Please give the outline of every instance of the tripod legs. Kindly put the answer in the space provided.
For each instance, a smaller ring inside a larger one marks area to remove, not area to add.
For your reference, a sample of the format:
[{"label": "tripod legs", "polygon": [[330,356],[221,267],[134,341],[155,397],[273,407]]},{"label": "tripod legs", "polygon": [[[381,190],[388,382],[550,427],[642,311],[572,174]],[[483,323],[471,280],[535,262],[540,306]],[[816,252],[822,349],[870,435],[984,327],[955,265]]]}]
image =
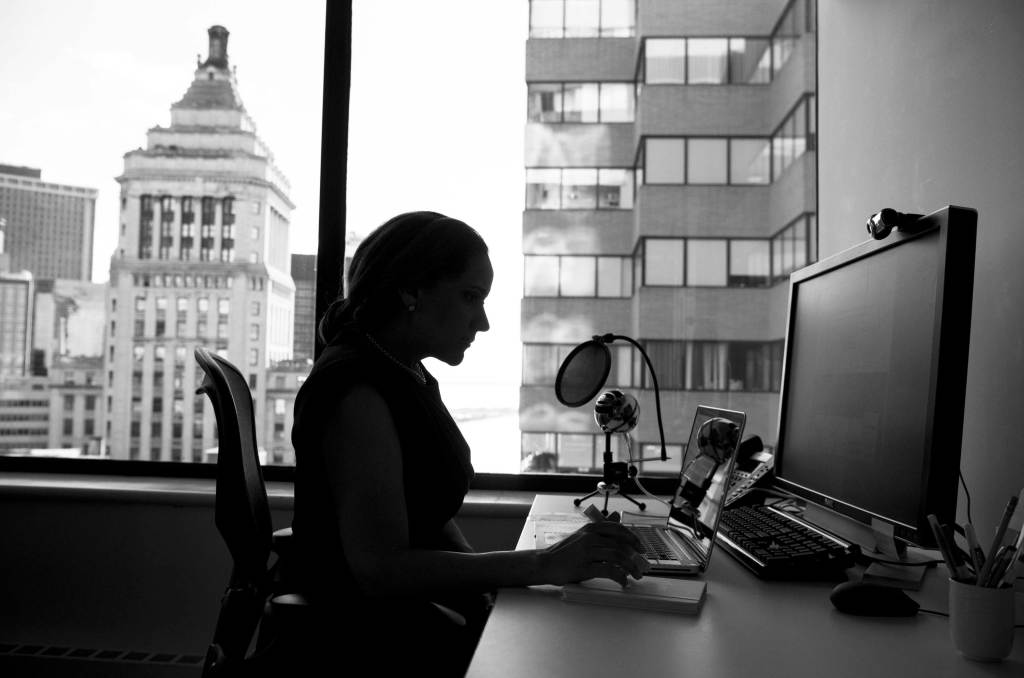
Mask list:
[{"label": "tripod legs", "polygon": [[646,509],[645,503],[640,502],[620,489],[618,485],[602,482],[598,482],[597,489],[583,497],[574,500],[574,505],[578,507],[581,503],[594,496],[600,494],[604,494],[604,506],[601,513],[606,516],[608,515],[608,503],[610,495],[614,493],[625,498],[637,506],[641,511]]}]

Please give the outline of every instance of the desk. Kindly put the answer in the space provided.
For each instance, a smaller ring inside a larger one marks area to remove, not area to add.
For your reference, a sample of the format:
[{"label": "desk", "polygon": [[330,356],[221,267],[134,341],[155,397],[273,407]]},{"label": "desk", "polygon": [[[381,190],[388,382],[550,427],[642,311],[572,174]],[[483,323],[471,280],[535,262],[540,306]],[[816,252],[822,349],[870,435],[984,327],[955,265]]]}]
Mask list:
[{"label": "desk", "polygon": [[[557,587],[547,586],[501,590],[467,675],[471,678],[559,678],[566,676],[627,678],[631,676],[756,677],[831,677],[884,678],[888,677],[969,678],[973,676],[1024,676],[1024,629],[1017,629],[1012,655],[1000,664],[976,663],[962,658],[952,647],[947,618],[924,613],[910,618],[874,618],[850,616],[836,611],[829,602],[830,583],[762,581],[724,552],[716,548],[707,574],[708,597],[699,617],[562,602]],[[516,548],[533,548],[533,516],[574,511],[572,495],[537,495]],[[921,590],[909,593],[924,608],[947,612],[945,571],[941,567],[930,569]],[[1017,623],[1024,623],[1022,595],[1018,593]],[[624,510],[626,501],[613,498],[610,510]],[[663,509],[648,501],[649,512]]]}]

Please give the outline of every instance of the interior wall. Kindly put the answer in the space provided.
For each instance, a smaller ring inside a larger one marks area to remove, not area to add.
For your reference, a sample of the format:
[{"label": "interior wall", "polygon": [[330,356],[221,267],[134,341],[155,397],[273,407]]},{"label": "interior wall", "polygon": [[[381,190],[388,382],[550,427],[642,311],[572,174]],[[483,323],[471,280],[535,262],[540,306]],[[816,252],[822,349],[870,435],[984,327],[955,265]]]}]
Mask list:
[{"label": "interior wall", "polygon": [[[972,516],[981,536],[989,534],[1010,495],[1024,488],[1024,455],[1017,427],[1024,414],[1024,271],[1019,261],[1024,251],[1024,211],[1020,202],[1024,178],[1024,77],[1023,4],[1017,0],[899,0],[819,0],[819,214],[821,255],[831,254],[866,239],[865,218],[885,206],[905,212],[928,213],[952,203],[979,211],[972,330],[961,467],[972,498]],[[961,490],[959,520],[966,520],[967,503]]]}]

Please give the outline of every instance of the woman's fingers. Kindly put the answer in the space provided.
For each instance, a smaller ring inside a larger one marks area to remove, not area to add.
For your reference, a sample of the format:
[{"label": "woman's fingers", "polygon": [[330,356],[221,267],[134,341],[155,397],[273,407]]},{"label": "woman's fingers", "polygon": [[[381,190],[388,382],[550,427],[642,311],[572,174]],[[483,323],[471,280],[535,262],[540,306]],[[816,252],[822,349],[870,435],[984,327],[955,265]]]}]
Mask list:
[{"label": "woman's fingers", "polygon": [[640,551],[643,549],[642,544],[638,537],[631,530],[620,524],[606,521],[598,523],[590,523],[580,529],[591,534],[599,535],[619,541],[630,545],[636,550]]},{"label": "woman's fingers", "polygon": [[592,577],[587,578],[600,577],[611,579],[615,581],[624,587],[628,585],[628,572],[619,566],[609,562],[602,562],[600,563],[595,563],[592,569],[593,573]]},{"label": "woman's fingers", "polygon": [[606,524],[594,523],[581,530],[583,544],[586,551],[586,558],[592,562],[603,563],[614,567],[616,574],[628,574],[638,579],[649,569],[649,562],[642,554],[642,545],[637,536],[623,526],[614,523]]}]

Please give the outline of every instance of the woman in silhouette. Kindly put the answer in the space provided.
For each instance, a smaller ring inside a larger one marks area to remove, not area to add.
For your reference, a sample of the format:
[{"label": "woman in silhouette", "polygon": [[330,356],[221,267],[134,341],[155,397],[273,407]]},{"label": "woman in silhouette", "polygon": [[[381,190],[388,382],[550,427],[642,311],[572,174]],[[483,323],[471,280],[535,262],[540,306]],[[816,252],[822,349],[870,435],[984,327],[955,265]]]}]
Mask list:
[{"label": "woman in silhouette", "polygon": [[441,400],[437,382],[420,361],[428,356],[458,366],[478,333],[490,329],[484,303],[494,278],[487,247],[478,233],[463,222],[431,211],[399,214],[376,229],[357,248],[347,274],[347,292],[330,306],[318,327],[324,348],[297,396],[292,437],[296,455],[294,530],[295,549],[287,570],[315,605],[342,628],[348,621],[358,627],[336,637],[348,664],[357,660],[379,671],[412,662],[433,674],[461,675],[465,670],[489,610],[490,592],[500,587],[566,583],[602,576],[626,584],[628,577],[639,578],[648,567],[635,537],[618,523],[591,523],[560,543],[542,550],[475,552],[454,521],[473,478],[469,447]]}]

